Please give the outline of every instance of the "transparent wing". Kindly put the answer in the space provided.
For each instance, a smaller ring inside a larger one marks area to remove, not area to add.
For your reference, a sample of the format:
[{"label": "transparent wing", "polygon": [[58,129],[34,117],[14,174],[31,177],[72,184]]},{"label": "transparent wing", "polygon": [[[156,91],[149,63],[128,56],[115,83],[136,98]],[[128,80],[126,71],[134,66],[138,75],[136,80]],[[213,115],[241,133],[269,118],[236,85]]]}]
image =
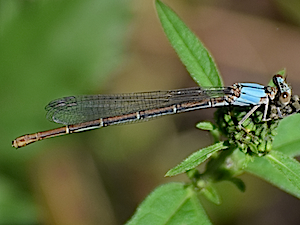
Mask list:
[{"label": "transparent wing", "polygon": [[117,116],[137,112],[143,110],[156,109],[183,103],[192,102],[197,102],[205,99],[209,99],[231,94],[231,88],[211,88],[205,89],[196,87],[194,88],[189,88],[166,91],[161,91],[145,92],[124,94],[102,95],[89,95],[65,97],[51,101],[45,108],[47,112],[47,119],[54,122],[67,125],[81,123],[94,120],[101,118]]}]

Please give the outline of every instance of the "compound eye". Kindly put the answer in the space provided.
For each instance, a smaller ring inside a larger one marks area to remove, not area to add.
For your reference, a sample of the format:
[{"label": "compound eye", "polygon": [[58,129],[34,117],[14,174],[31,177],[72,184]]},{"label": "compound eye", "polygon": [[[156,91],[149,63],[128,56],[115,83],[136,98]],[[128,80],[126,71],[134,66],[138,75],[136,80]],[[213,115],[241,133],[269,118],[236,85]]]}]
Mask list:
[{"label": "compound eye", "polygon": [[277,74],[273,76],[273,83],[277,86],[279,86],[279,83],[283,83],[285,79],[283,78],[284,77],[279,74]]},{"label": "compound eye", "polygon": [[288,92],[285,92],[281,93],[281,94],[279,98],[279,100],[282,105],[286,105],[290,102],[291,96]]}]

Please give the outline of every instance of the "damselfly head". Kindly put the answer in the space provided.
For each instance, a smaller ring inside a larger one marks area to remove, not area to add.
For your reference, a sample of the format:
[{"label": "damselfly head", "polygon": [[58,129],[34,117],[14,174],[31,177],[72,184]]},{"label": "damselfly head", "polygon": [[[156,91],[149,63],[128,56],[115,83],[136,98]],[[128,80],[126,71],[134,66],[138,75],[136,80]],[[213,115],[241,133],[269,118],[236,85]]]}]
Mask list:
[{"label": "damselfly head", "polygon": [[276,86],[278,90],[277,91],[277,103],[282,106],[284,106],[288,104],[290,102],[292,93],[291,87],[287,84],[286,79],[281,75],[278,74],[273,77],[273,82]]}]

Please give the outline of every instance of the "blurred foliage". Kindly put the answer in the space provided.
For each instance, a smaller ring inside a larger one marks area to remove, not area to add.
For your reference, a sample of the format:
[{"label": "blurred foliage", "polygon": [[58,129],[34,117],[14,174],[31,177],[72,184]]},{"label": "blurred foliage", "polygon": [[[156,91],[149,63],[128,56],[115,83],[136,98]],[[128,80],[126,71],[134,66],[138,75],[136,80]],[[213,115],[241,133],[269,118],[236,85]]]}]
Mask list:
[{"label": "blurred foliage", "polygon": [[36,220],[32,208],[32,199],[29,195],[26,177],[24,173],[26,164],[36,153],[32,151],[21,151],[17,152],[11,148],[11,142],[16,136],[24,133],[37,131],[46,124],[43,108],[48,102],[54,98],[77,93],[93,93],[103,86],[108,75],[120,64],[126,40],[127,25],[130,17],[127,1],[112,0],[108,1],[87,0],[39,1],[1,0],[0,5],[0,69],[1,73],[0,84],[1,106],[0,127],[1,155],[0,159],[1,165],[1,185],[0,208],[5,210],[0,212],[0,224],[19,223],[32,223]]},{"label": "blurred foliage", "polygon": [[278,6],[278,8],[284,16],[286,18],[294,23],[299,26],[300,24],[300,17],[299,13],[300,9],[300,1],[296,0],[275,0]]}]

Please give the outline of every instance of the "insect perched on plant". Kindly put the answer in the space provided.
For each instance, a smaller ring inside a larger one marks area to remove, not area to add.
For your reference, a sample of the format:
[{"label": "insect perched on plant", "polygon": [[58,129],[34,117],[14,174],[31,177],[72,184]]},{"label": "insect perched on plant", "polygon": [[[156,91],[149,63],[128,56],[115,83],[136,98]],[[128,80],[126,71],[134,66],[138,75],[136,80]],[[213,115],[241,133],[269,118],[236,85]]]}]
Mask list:
[{"label": "insect perched on plant", "polygon": [[239,107],[252,106],[252,109],[238,122],[238,126],[242,127],[243,122],[262,105],[264,105],[263,122],[272,119],[267,117],[269,105],[276,106],[278,118],[283,118],[280,108],[289,104],[291,97],[291,89],[284,79],[281,75],[274,75],[273,80],[275,87],[261,85],[254,83],[236,83],[231,86],[225,87],[212,87],[206,88],[196,87],[173,90],[109,95],[90,95],[65,97],[51,101],[46,107],[48,120],[66,125],[65,127],[58,128],[46,131],[26,135],[16,138],[13,142],[13,147],[19,148],[43,139],[104,127],[112,125],[143,121],[162,116],[206,108],[226,106],[237,106]]}]

